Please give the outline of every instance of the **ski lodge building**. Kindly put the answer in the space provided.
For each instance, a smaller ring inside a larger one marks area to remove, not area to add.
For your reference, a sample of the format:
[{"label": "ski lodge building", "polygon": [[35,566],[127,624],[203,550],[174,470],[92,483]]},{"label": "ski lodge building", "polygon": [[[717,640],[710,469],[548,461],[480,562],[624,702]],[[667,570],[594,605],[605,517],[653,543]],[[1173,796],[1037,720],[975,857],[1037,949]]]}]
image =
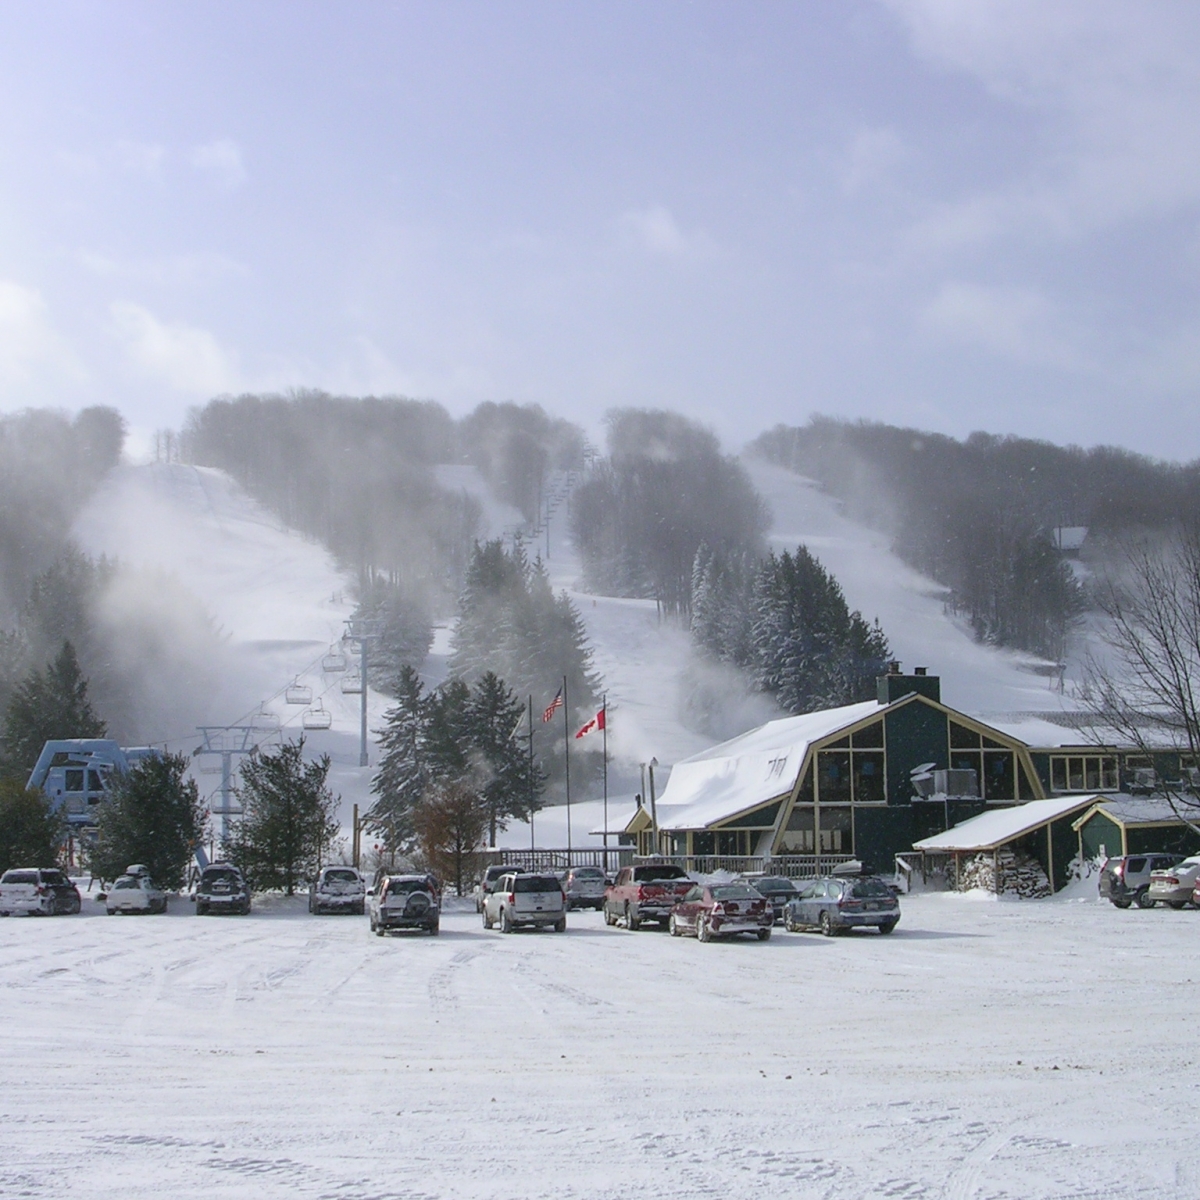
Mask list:
[{"label": "ski lodge building", "polygon": [[1062,806],[1062,830],[1051,831],[1062,850],[1047,865],[1056,887],[1061,886],[1078,837],[1070,822],[1107,793],[1152,792],[1159,780],[1184,780],[1189,788],[1200,784],[1198,766],[1167,750],[1147,757],[1128,746],[1089,744],[1079,729],[1034,716],[992,725],[942,704],[939,679],[920,668],[907,675],[895,664],[879,679],[877,700],[776,720],[675,764],[661,798],[650,807],[639,807],[621,832],[641,855],[661,854],[695,861],[698,869],[761,869],[765,861],[792,857],[857,858],[874,871],[891,871],[895,855],[984,812],[1057,797],[1078,797],[1078,803]]}]

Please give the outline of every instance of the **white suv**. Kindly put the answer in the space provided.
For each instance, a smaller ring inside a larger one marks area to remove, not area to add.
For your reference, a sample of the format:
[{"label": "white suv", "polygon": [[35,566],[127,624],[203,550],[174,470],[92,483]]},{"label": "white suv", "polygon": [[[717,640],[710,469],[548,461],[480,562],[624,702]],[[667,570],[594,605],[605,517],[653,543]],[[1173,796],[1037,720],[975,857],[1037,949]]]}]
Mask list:
[{"label": "white suv", "polygon": [[502,932],[510,933],[522,925],[538,928],[548,926],[559,932],[566,932],[566,897],[561,884],[556,876],[548,874],[510,873],[497,880],[494,890],[485,898],[483,910],[483,925],[487,930],[499,925]]},{"label": "white suv", "polygon": [[366,889],[362,875],[353,867],[343,866],[330,866],[321,869],[309,887],[308,912],[319,915],[325,912],[347,912],[360,916],[364,915]]},{"label": "white suv", "polygon": [[437,891],[429,875],[382,874],[368,894],[367,901],[371,931],[382,937],[390,931],[398,929],[422,929],[433,935],[439,934],[440,918],[440,905]]}]

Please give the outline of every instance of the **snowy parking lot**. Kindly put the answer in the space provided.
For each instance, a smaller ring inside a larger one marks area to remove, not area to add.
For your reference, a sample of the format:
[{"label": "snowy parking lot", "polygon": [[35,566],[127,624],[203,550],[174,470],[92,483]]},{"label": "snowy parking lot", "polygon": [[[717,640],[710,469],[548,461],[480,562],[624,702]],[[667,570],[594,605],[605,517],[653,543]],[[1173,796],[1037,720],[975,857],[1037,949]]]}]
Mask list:
[{"label": "snowy parking lot", "polygon": [[777,932],[772,941],[707,944],[605,928],[598,914],[572,914],[569,933],[486,934],[472,911],[444,915],[441,937],[370,937],[363,918],[307,916],[303,901],[261,900],[250,918],[196,918],[185,901],[164,917],[100,918],[94,900],[78,918],[0,920],[0,1195],[40,1197],[394,1197],[722,1197],[1189,1198],[1200,1195],[1196,1001],[1200,912],[1119,911],[1095,901],[1004,903],[935,896],[908,899],[898,933],[830,939]]}]

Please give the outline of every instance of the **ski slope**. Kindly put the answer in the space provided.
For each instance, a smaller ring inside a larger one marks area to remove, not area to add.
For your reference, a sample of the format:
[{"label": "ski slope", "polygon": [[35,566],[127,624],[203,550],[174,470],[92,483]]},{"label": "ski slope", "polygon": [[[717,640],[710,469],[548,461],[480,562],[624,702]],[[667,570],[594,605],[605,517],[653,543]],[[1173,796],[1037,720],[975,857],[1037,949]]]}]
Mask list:
[{"label": "ski slope", "polygon": [[1051,665],[1033,655],[1000,650],[977,643],[963,626],[944,613],[945,588],[910,568],[891,552],[887,536],[853,522],[840,513],[837,502],[810,480],[751,456],[743,460],[755,486],[771,508],[773,518],[769,538],[777,552],[804,544],[842,584],[848,603],[869,621],[878,617],[890,641],[894,656],[909,668],[920,665],[942,678],[942,699],[951,706],[976,714],[1060,711],[1066,703],[1043,673]]},{"label": "ski slope", "polygon": [[[358,767],[359,697],[342,695],[339,677],[322,674],[320,660],[352,612],[351,582],[324,548],[283,527],[220,471],[175,464],[125,465],[112,472],[76,522],[75,536],[91,554],[109,554],[191,597],[210,618],[217,639],[197,640],[192,672],[180,680],[172,729],[155,729],[144,736],[177,749],[193,748],[196,724],[278,723],[283,737],[299,735],[302,709],[284,704],[284,688],[294,679],[307,684],[334,719],[331,730],[306,733],[309,748],[332,758],[331,784],[343,795],[343,824],[349,825],[351,804],[369,805],[371,772]],[[942,610],[942,589],[901,563],[889,550],[886,537],[850,521],[809,480],[750,458],[745,464],[772,512],[771,544],[782,550],[804,542],[840,580],[851,606],[880,619],[899,659],[941,675],[946,702],[979,714],[1054,711],[1064,703],[1036,671],[1038,660],[979,645]],[[665,787],[670,765],[721,740],[686,717],[684,702],[697,668],[686,629],[659,618],[654,602],[598,596],[579,591],[580,565],[560,510],[539,543],[555,587],[567,589],[581,613],[609,702],[610,795],[619,810],[641,786],[640,765],[657,757],[659,787]],[[503,536],[519,525],[519,513],[495,500],[474,468],[439,467],[439,483],[468,493],[480,503],[483,536]],[[727,698],[726,737],[779,715],[767,701],[742,694],[729,680],[717,679]],[[566,845],[566,813],[549,810],[535,821],[535,840],[542,845]],[[431,685],[444,679],[453,629],[441,626],[423,674]],[[598,806],[572,816],[572,845],[600,844],[586,832],[601,825]],[[528,826],[517,824],[501,840],[506,846],[530,845]],[[370,729],[378,728],[388,701],[376,694],[369,705]],[[577,802],[600,801],[596,789],[579,790]]]},{"label": "ski slope", "polygon": [[604,927],[598,913],[571,914],[567,934],[484,932],[474,912],[445,914],[440,937],[372,938],[364,918],[307,916],[302,900],[260,899],[250,917],[197,918],[177,899],[166,916],[104,919],[90,898],[81,917],[0,919],[0,1196],[121,1200],[144,1195],[231,1200],[483,1200],[495,1197],[644,1200],[986,1200],[1190,1200],[1200,1192],[1193,1070],[1195,912],[1116,910],[1095,900],[1002,903],[933,895],[907,898],[897,933],[830,939],[777,932],[770,942],[711,943]]}]

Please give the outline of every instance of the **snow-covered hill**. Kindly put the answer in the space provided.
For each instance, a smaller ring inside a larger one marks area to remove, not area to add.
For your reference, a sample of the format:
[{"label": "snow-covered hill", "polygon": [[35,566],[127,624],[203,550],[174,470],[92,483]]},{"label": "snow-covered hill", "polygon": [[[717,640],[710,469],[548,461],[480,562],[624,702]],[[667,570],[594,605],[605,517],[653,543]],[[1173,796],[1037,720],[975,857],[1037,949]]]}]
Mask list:
[{"label": "snow-covered hill", "polygon": [[797,474],[749,457],[745,462],[755,485],[774,513],[769,539],[777,550],[792,549],[803,542],[838,579],[852,608],[859,609],[868,620],[878,617],[891,643],[894,656],[910,668],[919,664],[941,677],[943,699],[952,706],[978,714],[1058,710],[1064,703],[1046,670],[1052,665],[1029,654],[1004,651],[977,643],[963,626],[945,614],[942,602],[947,589],[910,568],[891,552],[888,538],[841,515],[836,501]]},{"label": "snow-covered hill", "polygon": [[[197,663],[174,729],[147,734],[183,750],[194,746],[196,723],[229,724],[275,718],[285,736],[300,733],[302,708],[284,703],[284,688],[295,679],[312,687],[315,699],[334,715],[331,730],[307,732],[309,747],[334,759],[332,783],[343,794],[345,824],[351,803],[368,804],[370,771],[358,767],[359,697],[341,694],[341,677],[323,673],[320,662],[352,609],[350,582],[323,548],[288,530],[219,471],[173,464],[123,466],[112,473],[77,521],[75,535],[89,552],[117,557],[190,596],[209,614],[221,637],[217,663]],[[1063,703],[1032,659],[978,645],[943,611],[940,587],[906,567],[889,551],[886,538],[843,517],[830,497],[792,473],[750,459],[746,464],[773,513],[771,540],[779,549],[805,542],[840,580],[852,606],[882,622],[898,658],[941,675],[946,702],[979,713],[1058,710]],[[654,602],[595,596],[577,590],[581,567],[559,515],[550,528],[548,567],[556,587],[567,588],[582,614],[610,703],[610,790],[614,810],[627,805],[640,782],[639,764],[658,758],[660,784],[665,786],[669,765],[719,740],[687,715],[687,696],[695,687],[696,666],[685,629],[658,617]],[[470,468],[454,467],[442,481],[480,499],[485,536],[501,536],[519,516],[492,498],[483,480]],[[715,681],[725,696],[722,737],[769,719],[771,706],[740,694],[728,679]],[[425,673],[431,683],[443,679],[452,630],[440,628]],[[548,811],[537,819],[538,843],[565,842],[565,813]],[[587,827],[599,824],[599,807],[588,807],[572,817],[572,842],[585,844]],[[511,827],[502,841],[511,846],[529,845],[528,826]],[[372,729],[380,723],[387,699],[374,695],[369,709]],[[212,659],[211,642],[196,643],[206,657]],[[590,792],[575,795],[581,803],[600,799]]]}]

